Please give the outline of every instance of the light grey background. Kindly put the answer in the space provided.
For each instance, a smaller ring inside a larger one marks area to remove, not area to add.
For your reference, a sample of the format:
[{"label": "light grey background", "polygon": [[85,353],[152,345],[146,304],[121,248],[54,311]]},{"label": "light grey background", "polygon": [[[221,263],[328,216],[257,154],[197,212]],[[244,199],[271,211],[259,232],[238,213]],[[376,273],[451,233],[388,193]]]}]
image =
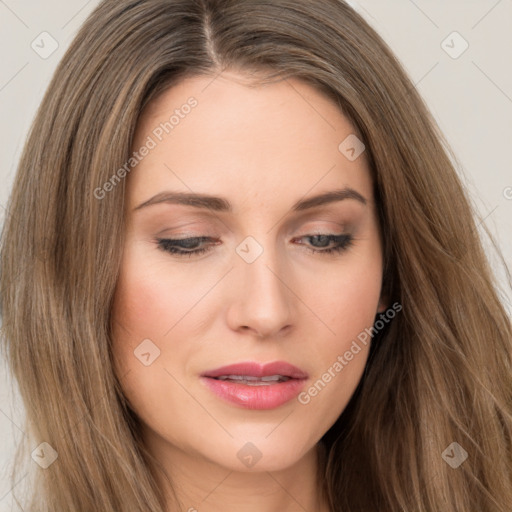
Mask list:
[{"label": "light grey background", "polygon": [[[425,99],[461,164],[460,172],[482,217],[501,247],[509,267],[512,261],[512,242],[509,235],[512,227],[512,176],[510,151],[512,143],[512,0],[355,0],[350,2],[385,39],[405,66],[419,91]],[[55,67],[85,18],[99,2],[79,0],[0,0],[0,223],[6,214],[5,208],[18,160],[29,126]],[[12,510],[10,486],[7,477],[14,441],[22,436],[22,406],[4,367],[0,360],[0,511]],[[497,276],[504,276],[495,254],[489,251]],[[53,38],[59,46],[49,57],[44,53],[52,51]],[[506,304],[510,312],[510,292]]]}]

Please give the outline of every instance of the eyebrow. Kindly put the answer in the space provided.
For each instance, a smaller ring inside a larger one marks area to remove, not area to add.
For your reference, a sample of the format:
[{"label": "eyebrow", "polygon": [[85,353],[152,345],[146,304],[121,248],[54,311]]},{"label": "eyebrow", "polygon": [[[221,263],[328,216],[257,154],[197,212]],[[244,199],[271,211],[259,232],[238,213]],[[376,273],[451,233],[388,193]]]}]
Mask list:
[{"label": "eyebrow", "polygon": [[[134,211],[142,209],[152,205],[165,203],[170,204],[177,204],[212,210],[218,212],[232,212],[232,204],[226,199],[221,197],[203,194],[179,192],[163,192],[156,195],[134,208]],[[366,205],[367,201],[364,196],[352,188],[347,187],[330,191],[304,199],[297,201],[292,207],[292,211],[302,211],[324,205],[348,199],[352,199]]]}]

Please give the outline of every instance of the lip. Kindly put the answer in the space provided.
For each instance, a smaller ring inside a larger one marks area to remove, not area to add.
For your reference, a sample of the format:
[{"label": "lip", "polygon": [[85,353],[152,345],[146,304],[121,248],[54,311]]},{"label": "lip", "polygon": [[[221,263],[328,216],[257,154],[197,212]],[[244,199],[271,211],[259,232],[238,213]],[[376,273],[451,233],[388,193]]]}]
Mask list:
[{"label": "lip", "polygon": [[207,371],[202,374],[203,377],[209,377],[213,378],[225,375],[238,375],[260,377],[275,375],[280,375],[296,379],[303,379],[308,378],[307,374],[295,366],[283,361],[274,362],[263,364],[256,362],[242,362],[217,368],[213,370]]},{"label": "lip", "polygon": [[[218,397],[228,402],[243,408],[259,410],[278,408],[298,395],[304,386],[308,374],[295,366],[283,361],[270,362],[272,363],[263,364],[256,362],[243,362],[225,366],[204,372],[201,376],[201,381]],[[286,381],[262,385],[250,385],[224,380],[217,380],[216,377],[234,375],[254,377],[266,377],[274,375],[279,375],[290,378]]]}]

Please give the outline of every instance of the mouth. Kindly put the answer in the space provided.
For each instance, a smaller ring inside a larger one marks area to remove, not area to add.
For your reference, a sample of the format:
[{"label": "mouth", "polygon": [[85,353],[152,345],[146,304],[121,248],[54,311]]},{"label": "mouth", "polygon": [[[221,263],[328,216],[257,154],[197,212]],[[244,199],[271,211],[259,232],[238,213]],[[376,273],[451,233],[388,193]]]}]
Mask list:
[{"label": "mouth", "polygon": [[237,383],[251,386],[255,386],[270,385],[280,382],[285,382],[291,379],[290,377],[279,375],[266,376],[262,377],[258,377],[246,375],[224,375],[219,377],[212,377],[216,380],[219,380]]},{"label": "mouth", "polygon": [[281,406],[293,399],[302,389],[308,376],[304,371],[288,363],[281,361],[264,364],[253,362],[240,363],[221,367],[201,374],[201,380],[215,395],[224,401],[243,408],[254,409],[273,409]]}]

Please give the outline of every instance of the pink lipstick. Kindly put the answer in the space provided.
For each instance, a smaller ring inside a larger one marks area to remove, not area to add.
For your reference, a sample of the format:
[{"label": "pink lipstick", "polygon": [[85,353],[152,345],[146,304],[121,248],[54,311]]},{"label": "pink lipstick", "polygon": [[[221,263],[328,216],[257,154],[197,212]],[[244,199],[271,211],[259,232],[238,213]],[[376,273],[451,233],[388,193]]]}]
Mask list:
[{"label": "pink lipstick", "polygon": [[273,363],[262,364],[255,362],[246,362],[225,366],[203,373],[200,378],[210,390],[220,398],[224,400],[244,408],[260,410],[277,408],[297,396],[303,387],[308,375],[297,367],[285,362],[278,361]]}]

